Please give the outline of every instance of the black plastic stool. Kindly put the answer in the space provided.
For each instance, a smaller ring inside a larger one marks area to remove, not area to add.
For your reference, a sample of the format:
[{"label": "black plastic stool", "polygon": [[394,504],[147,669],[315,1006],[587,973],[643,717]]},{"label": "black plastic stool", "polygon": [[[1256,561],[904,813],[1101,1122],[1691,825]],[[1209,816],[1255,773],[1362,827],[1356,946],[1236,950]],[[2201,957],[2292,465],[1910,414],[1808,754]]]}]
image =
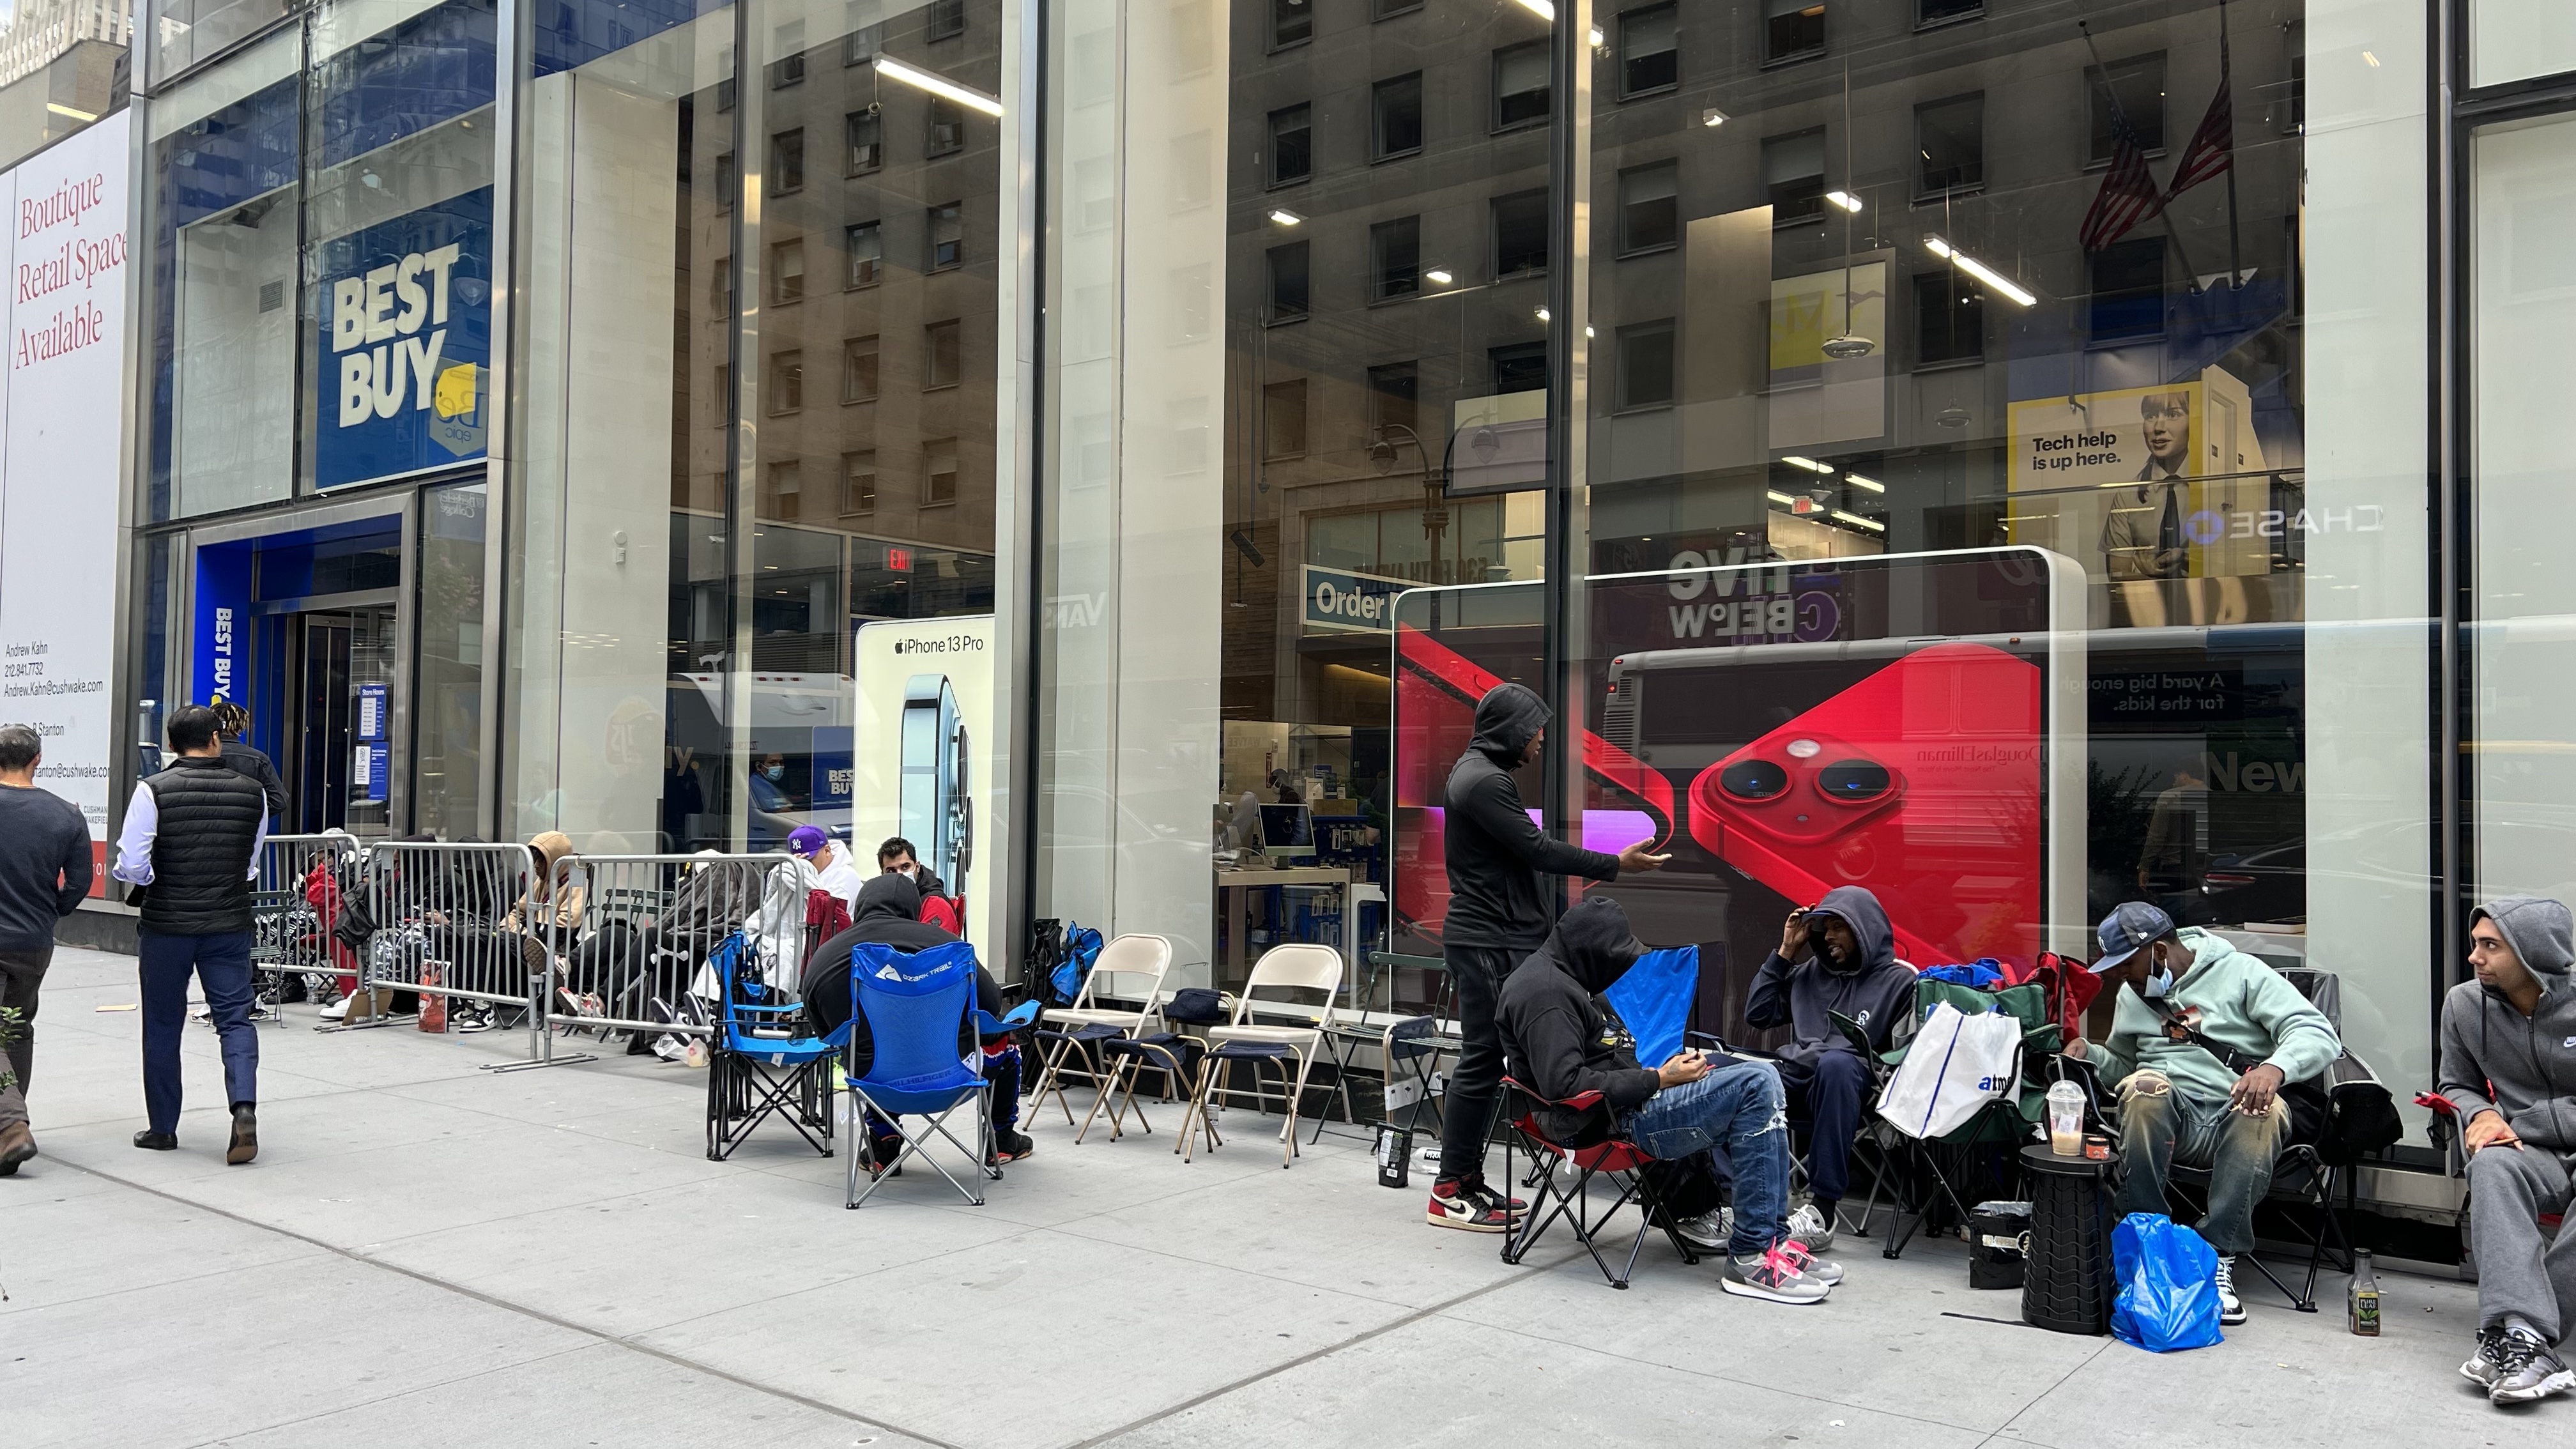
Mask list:
[{"label": "black plastic stool", "polygon": [[2110,1244],[2109,1178],[2118,1161],[2059,1156],[2044,1144],[2024,1147],[2020,1160],[2030,1180],[2031,1225],[2029,1250],[2023,1286],[2022,1316],[2028,1324],[2053,1331],[2098,1336],[2108,1333],[2109,1315],[2116,1292]]}]

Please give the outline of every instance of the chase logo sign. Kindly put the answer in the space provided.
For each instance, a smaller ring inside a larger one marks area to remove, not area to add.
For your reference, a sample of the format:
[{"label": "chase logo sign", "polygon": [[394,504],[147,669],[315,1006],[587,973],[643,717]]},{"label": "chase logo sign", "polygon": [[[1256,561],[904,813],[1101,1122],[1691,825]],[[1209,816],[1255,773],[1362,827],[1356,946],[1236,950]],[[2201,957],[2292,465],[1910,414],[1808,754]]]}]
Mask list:
[{"label": "chase logo sign", "polygon": [[320,326],[324,369],[324,410],[316,446],[317,482],[331,487],[414,473],[483,456],[486,448],[485,410],[489,386],[491,190],[485,187],[322,244]]},{"label": "chase logo sign", "polygon": [[1303,571],[1304,602],[1303,616],[1306,632],[1333,631],[1393,632],[1394,598],[1401,591],[1414,586],[1409,582],[1306,564]]}]

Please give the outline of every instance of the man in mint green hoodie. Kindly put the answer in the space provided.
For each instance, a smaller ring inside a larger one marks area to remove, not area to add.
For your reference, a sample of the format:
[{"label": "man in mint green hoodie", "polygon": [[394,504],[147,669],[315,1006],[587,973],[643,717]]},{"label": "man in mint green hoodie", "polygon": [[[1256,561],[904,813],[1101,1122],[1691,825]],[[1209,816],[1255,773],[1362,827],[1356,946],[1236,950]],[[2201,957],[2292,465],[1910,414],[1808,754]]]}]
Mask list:
[{"label": "man in mint green hoodie", "polygon": [[[2341,1052],[2335,1031],[2323,1014],[2271,967],[2199,928],[2180,929],[2156,906],[2131,901],[2117,908],[2097,929],[2102,955],[2090,968],[2118,996],[2110,1037],[2097,1046],[2071,1041],[2066,1054],[2096,1061],[2104,1085],[2119,1090],[2124,1174],[2113,1206],[2118,1213],[2169,1213],[2165,1189],[2174,1162],[2210,1171],[2209,1210],[2196,1228],[2218,1253],[2217,1283],[2223,1324],[2242,1323],[2246,1314],[2233,1282],[2234,1258],[2253,1249],[2252,1209],[2268,1194],[2274,1164],[2289,1135],[2289,1110],[2277,1095],[2284,1084],[2316,1076]],[[2188,1034],[2196,1034],[2250,1065],[2241,1071]]]}]

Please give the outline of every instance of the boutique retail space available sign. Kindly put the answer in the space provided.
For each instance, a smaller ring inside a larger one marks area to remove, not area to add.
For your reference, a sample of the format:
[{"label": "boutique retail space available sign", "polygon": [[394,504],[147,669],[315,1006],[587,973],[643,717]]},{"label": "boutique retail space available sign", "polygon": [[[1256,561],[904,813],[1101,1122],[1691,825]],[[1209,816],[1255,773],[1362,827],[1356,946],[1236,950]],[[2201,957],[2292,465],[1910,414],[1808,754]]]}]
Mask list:
[{"label": "boutique retail space available sign", "polygon": [[315,453],[316,482],[324,488],[408,475],[485,456],[490,354],[492,190],[486,186],[320,245],[320,354],[323,373]]}]

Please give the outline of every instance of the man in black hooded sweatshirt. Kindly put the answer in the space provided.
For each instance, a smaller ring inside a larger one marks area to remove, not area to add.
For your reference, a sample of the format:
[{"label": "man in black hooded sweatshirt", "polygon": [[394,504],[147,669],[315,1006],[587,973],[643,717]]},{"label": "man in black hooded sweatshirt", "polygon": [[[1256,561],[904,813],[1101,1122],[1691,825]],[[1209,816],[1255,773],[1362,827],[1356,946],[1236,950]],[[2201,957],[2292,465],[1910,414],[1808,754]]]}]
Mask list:
[{"label": "man in black hooded sweatshirt", "polygon": [[[869,879],[861,888],[851,925],[823,943],[808,962],[799,988],[814,1034],[826,1037],[850,1021],[855,1076],[864,1077],[873,1062],[873,1042],[866,1016],[856,1013],[851,975],[852,947],[864,943],[887,945],[908,954],[961,939],[947,931],[918,919],[922,895],[908,876],[890,872]],[[980,1042],[970,1016],[960,1033],[960,1056],[983,1050],[985,1075],[991,1080],[991,1107],[997,1161],[1010,1161],[1031,1154],[1034,1142],[1016,1131],[1022,1054],[1007,1036]],[[979,961],[977,966],[976,1003],[979,1010],[998,1017],[1003,1011],[999,987]],[[892,1123],[870,1119],[874,1163],[891,1163],[897,1141]]]},{"label": "man in black hooded sweatshirt", "polygon": [[1817,905],[1789,914],[1779,950],[1765,960],[1752,981],[1745,1007],[1745,1021],[1756,1028],[1792,1026],[1796,1038],[1777,1051],[1780,1073],[1792,1104],[1803,1108],[1811,1123],[1810,1180],[1813,1202],[1790,1217],[1791,1232],[1811,1251],[1822,1251],[1831,1244],[1836,1210],[1848,1186],[1850,1154],[1871,1077],[1870,1060],[1833,1019],[1846,1017],[1866,1036],[1871,1053],[1887,1050],[1892,1032],[1911,1012],[1916,972],[1896,958],[1893,929],[1879,900],[1866,888],[1847,886],[1829,890]]},{"label": "man in black hooded sweatshirt", "polygon": [[[1784,1216],[1789,1154],[1784,1092],[1772,1062],[1682,1050],[1657,1069],[1641,1066],[1631,1031],[1603,995],[1643,953],[1621,906],[1597,894],[1567,910],[1544,945],[1518,967],[1500,993],[1501,1032],[1518,1080],[1553,1103],[1598,1091],[1611,1117],[1658,1161],[1655,1171],[1664,1209],[1678,1215],[1672,1227],[1693,1245],[1727,1253],[1720,1286],[1730,1294],[1789,1304],[1820,1302],[1842,1275],[1840,1266],[1814,1258],[1791,1243]],[[1536,1123],[1551,1141],[1570,1143],[1601,1127],[1597,1109],[1540,1107]],[[1735,1184],[1732,1216],[1714,1206],[1709,1149],[1724,1145]]]},{"label": "man in black hooded sweatshirt", "polygon": [[1495,1015],[1502,986],[1516,964],[1545,940],[1555,917],[1541,874],[1613,881],[1624,871],[1652,871],[1669,860],[1636,843],[1614,856],[1561,842],[1540,831],[1521,800],[1512,770],[1537,758],[1551,713],[1536,692],[1508,682],[1489,691],[1478,703],[1473,739],[1448,778],[1444,799],[1444,856],[1451,895],[1443,929],[1444,961],[1454,983],[1463,1047],[1447,1092],[1440,1168],[1426,1216],[1432,1225],[1482,1232],[1502,1232],[1520,1206],[1484,1184],[1482,1166],[1504,1064]]}]

